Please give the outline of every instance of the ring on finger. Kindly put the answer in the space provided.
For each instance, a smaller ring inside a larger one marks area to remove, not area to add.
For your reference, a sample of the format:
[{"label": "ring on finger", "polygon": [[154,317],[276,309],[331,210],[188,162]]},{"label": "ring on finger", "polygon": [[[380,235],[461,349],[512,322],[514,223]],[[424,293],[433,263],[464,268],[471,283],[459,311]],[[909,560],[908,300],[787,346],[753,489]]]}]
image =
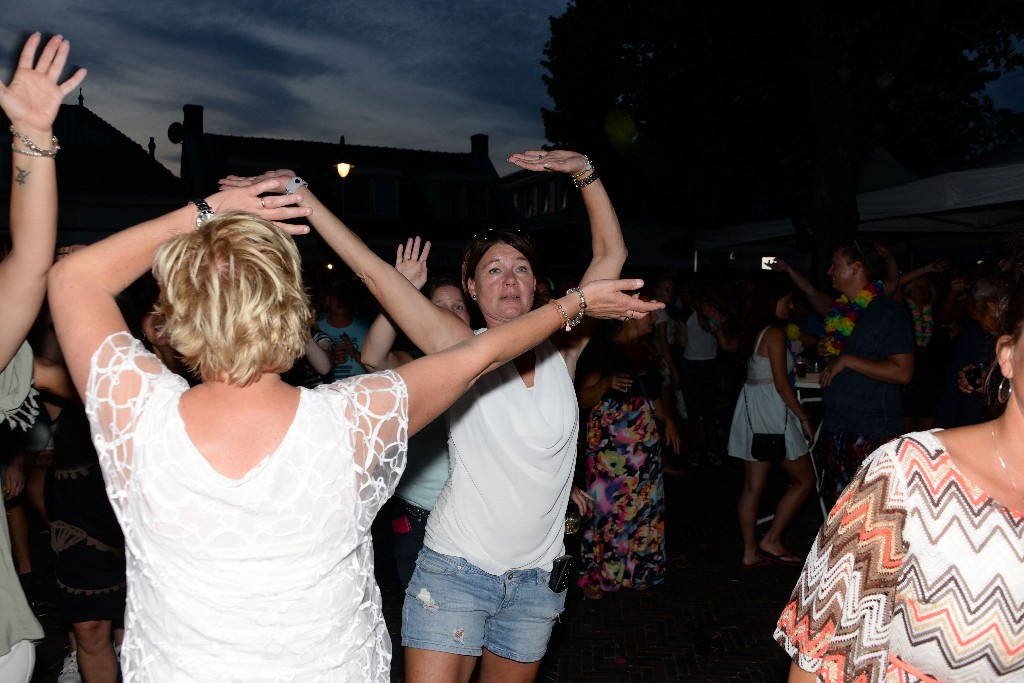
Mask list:
[{"label": "ring on finger", "polygon": [[260,197],[261,207],[265,209],[266,209],[265,202],[263,197]]}]

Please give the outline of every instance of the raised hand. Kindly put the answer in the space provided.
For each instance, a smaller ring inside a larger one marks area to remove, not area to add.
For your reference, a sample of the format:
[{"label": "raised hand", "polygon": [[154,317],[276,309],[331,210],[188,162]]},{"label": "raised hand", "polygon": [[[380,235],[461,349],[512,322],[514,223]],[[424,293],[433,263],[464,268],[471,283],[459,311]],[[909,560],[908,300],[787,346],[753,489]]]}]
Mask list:
[{"label": "raised hand", "polygon": [[524,169],[541,172],[559,172],[571,175],[576,175],[584,171],[589,162],[587,157],[576,152],[560,150],[547,151],[537,150],[529,150],[524,152],[511,155],[507,161]]},{"label": "raised hand", "polygon": [[[221,191],[207,198],[207,201],[215,212],[230,211],[244,211],[273,222],[291,235],[305,234],[309,232],[308,225],[284,223],[280,221],[309,216],[312,210],[307,207],[296,206],[303,198],[301,192],[289,195],[277,194],[285,185],[288,180],[278,176],[274,176],[233,186],[221,183]],[[259,197],[265,193],[276,193],[265,197]]]},{"label": "raised hand", "polygon": [[287,182],[297,176],[294,171],[287,169],[269,170],[261,175],[246,177],[233,175],[229,175],[219,181],[220,190],[235,188],[249,187],[270,179],[276,179],[280,180],[280,184],[270,189],[262,190],[265,192],[283,193]]},{"label": "raised hand", "polygon": [[37,60],[35,56],[42,36],[37,32],[30,36],[24,46],[11,82],[7,85],[0,84],[0,105],[16,129],[41,147],[50,148],[50,139],[37,139],[40,133],[49,133],[64,97],[71,92],[84,80],[87,72],[82,67],[61,84],[59,79],[67,60],[70,44],[60,36],[53,36],[46,44]]},{"label": "raised hand", "polygon": [[422,289],[427,280],[427,258],[429,254],[431,244],[428,240],[422,243],[422,251],[420,236],[409,238],[405,244],[398,244],[395,267],[400,272],[418,289]]},{"label": "raised hand", "polygon": [[619,279],[617,280],[595,280],[582,286],[586,300],[586,315],[593,318],[622,320],[643,318],[650,313],[665,308],[664,302],[640,300],[637,295],[626,292],[639,290],[643,285],[643,279]]}]

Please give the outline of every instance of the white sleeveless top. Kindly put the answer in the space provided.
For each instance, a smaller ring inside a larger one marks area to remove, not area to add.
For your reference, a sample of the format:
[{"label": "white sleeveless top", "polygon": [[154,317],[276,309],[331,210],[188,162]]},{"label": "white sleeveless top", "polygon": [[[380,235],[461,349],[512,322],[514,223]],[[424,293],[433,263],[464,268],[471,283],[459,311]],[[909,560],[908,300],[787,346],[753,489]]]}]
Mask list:
[{"label": "white sleeveless top", "polygon": [[380,592],[375,582],[370,526],[381,505],[390,497],[405,465],[408,414],[406,385],[396,373],[362,375],[301,393],[295,419],[278,448],[240,479],[225,477],[212,468],[190,441],[177,407],[187,385],[126,332],[108,337],[92,358],[87,390],[87,410],[109,497],[126,538],[128,591],[122,669],[126,683],[137,681],[389,681],[391,641],[382,616]]},{"label": "white sleeveless top", "polygon": [[512,361],[483,376],[449,410],[450,438],[450,475],[429,518],[424,544],[438,553],[465,558],[477,567],[495,576],[512,569],[542,568],[550,571],[553,560],[564,553],[564,520],[576,458],[579,413],[573,384],[563,357],[549,340],[537,346],[534,388],[527,388]]}]

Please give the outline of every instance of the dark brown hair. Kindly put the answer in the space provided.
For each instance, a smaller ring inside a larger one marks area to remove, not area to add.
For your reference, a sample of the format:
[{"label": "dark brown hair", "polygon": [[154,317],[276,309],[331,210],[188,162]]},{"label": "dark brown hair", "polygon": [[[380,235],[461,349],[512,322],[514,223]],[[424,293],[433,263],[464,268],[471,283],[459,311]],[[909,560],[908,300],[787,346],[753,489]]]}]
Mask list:
[{"label": "dark brown hair", "polygon": [[535,278],[540,278],[538,257],[533,246],[525,234],[519,231],[499,229],[489,229],[474,236],[464,249],[461,276],[463,289],[468,295],[468,279],[474,276],[476,268],[488,249],[496,244],[506,244],[518,250],[527,260]]}]

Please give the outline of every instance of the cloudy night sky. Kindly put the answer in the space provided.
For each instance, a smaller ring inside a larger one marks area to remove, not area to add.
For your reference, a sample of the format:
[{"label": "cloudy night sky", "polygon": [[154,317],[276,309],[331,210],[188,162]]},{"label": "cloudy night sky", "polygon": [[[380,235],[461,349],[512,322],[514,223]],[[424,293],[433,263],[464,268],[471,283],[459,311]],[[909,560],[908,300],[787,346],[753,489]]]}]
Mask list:
[{"label": "cloudy night sky", "polygon": [[[80,3],[53,0],[5,1],[0,39],[6,57],[0,75],[8,83],[25,36],[32,31],[63,34],[71,43],[71,61],[90,70],[83,87],[85,106],[144,147],[154,136],[159,160],[177,173],[180,149],[166,138],[169,124],[181,120],[184,103],[204,105],[205,129],[211,133],[334,142],[343,134],[348,143],[455,152],[469,152],[471,134],[489,134],[491,156],[500,175],[516,169],[502,160],[510,154],[545,143],[540,108],[552,106],[542,82],[543,49],[549,35],[548,17],[565,11],[566,0],[529,0],[500,3],[471,0],[428,2],[414,0],[275,3],[240,3],[191,0],[164,2],[114,0]],[[64,102],[77,103],[77,93]]]},{"label": "cloudy night sky", "polygon": [[[204,105],[205,128],[210,133],[334,142],[343,134],[348,143],[455,152],[468,151],[473,133],[489,134],[492,160],[502,176],[516,169],[503,160],[512,153],[545,143],[540,108],[552,106],[542,82],[543,49],[549,35],[548,17],[564,12],[567,0],[515,0],[503,4],[482,0],[415,0],[270,3],[211,2],[203,0],[169,2],[114,0],[75,3],[55,0],[7,0],[0,42],[9,57],[0,66],[0,76],[7,82],[27,32],[62,33],[72,42],[71,61],[91,70],[83,86],[86,106],[144,147],[155,137],[158,158],[177,174],[180,149],[166,138],[168,125],[181,120],[184,103]],[[1017,72],[996,82],[987,91],[999,105],[1024,110],[1024,74]]]}]

